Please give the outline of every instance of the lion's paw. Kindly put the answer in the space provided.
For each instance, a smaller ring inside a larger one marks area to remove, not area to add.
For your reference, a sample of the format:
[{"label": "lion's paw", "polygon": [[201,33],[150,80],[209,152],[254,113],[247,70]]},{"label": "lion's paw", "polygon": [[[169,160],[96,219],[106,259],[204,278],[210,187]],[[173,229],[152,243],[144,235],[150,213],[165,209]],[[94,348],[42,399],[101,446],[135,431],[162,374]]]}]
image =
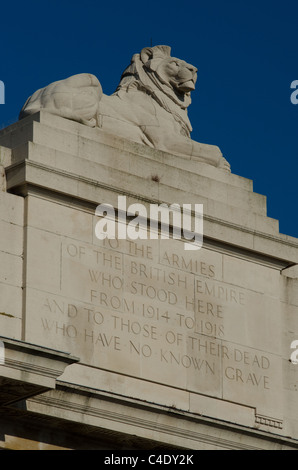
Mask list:
[{"label": "lion's paw", "polygon": [[223,156],[220,160],[218,167],[219,168],[224,170],[230,173],[231,173],[231,168],[229,163]]},{"label": "lion's paw", "polygon": [[92,118],[88,120],[84,119],[80,119],[80,121],[81,123],[90,127],[96,127],[97,123],[96,119],[94,118]]}]

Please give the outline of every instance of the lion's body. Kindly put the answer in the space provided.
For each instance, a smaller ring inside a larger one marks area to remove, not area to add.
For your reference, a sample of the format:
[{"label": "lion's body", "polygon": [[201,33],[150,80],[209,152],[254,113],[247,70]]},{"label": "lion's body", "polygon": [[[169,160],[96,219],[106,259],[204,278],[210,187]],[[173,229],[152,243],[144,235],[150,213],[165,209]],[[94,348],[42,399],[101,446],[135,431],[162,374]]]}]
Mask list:
[{"label": "lion's body", "polygon": [[187,109],[191,102],[190,93],[195,87],[197,76],[197,69],[184,61],[170,56],[170,49],[167,45],[143,49],[140,54],[134,54],[130,65],[124,72],[116,92],[110,96],[102,94],[101,86],[95,75],[85,74],[80,74],[52,84],[36,92],[27,100],[20,114],[20,118],[43,109],[51,113],[86,124],[92,127],[99,127],[108,132],[176,155],[195,158],[199,161],[229,170],[229,165],[223,157],[218,147],[199,143],[190,139],[191,127],[187,113]]},{"label": "lion's body", "polygon": [[160,133],[167,135],[181,135],[182,129],[180,124],[166,111],[147,94],[142,91],[135,90],[131,90],[127,92],[121,92],[111,96],[103,95],[102,99],[99,106],[100,127],[108,132],[127,138],[128,135],[131,140],[164,150],[167,150],[166,142],[162,144],[160,137]]}]

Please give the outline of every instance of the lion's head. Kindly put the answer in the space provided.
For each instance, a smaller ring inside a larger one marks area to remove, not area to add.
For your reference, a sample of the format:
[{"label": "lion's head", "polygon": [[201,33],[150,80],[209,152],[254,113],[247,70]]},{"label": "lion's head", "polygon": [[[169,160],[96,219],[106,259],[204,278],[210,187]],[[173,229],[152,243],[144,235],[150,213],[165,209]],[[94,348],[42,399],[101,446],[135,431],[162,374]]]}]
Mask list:
[{"label": "lion's head", "polygon": [[180,59],[171,56],[171,48],[168,46],[155,46],[153,47],[147,47],[142,50],[140,54],[135,54],[132,59],[130,66],[124,71],[119,85],[117,91],[124,88],[135,87],[142,88],[147,92],[154,94],[159,90],[173,100],[183,109],[187,108],[191,102],[190,96],[190,92],[194,90],[197,79],[197,68]]},{"label": "lion's head", "polygon": [[159,78],[161,82],[171,87],[180,93],[186,93],[195,89],[195,85],[197,78],[197,68],[183,60],[170,56],[171,49],[167,46],[156,46],[152,48],[144,48],[141,53],[140,56],[145,68],[154,73]]}]

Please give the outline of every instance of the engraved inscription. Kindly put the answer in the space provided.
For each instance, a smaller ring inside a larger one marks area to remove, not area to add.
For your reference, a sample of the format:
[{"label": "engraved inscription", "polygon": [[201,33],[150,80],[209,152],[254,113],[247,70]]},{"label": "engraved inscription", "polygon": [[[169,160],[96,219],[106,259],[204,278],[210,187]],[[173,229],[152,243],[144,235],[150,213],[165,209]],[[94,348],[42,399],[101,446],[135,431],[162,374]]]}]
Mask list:
[{"label": "engraved inscription", "polygon": [[49,294],[40,294],[41,314],[40,330],[51,344],[78,355],[82,363],[186,389],[191,391],[241,402],[242,393],[246,402],[254,404],[255,396],[249,397],[246,390],[267,396],[267,403],[279,383],[273,372],[276,368],[276,358],[270,354],[245,346],[230,331],[241,332],[242,321],[246,319],[253,293],[222,281],[222,259],[220,254],[202,249],[194,255],[180,249],[177,240],[173,245],[150,241],[112,240],[106,239],[96,245],[64,241],[61,247],[61,267],[60,292]]}]

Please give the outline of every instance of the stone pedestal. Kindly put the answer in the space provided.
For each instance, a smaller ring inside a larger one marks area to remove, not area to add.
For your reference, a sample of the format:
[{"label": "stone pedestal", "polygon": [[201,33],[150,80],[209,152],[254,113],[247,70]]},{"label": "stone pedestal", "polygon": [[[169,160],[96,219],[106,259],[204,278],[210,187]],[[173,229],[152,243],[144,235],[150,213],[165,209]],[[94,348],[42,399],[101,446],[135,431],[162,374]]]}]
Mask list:
[{"label": "stone pedestal", "polygon": [[[152,149],[74,122],[40,112],[0,131],[1,161],[5,168],[6,180],[0,195],[1,258],[0,269],[0,335],[35,346],[34,353],[37,358],[44,347],[73,358],[53,386],[26,399],[26,419],[44,415],[46,425],[66,430],[68,448],[87,448],[92,437],[92,448],[110,448],[112,439],[119,449],[169,447],[192,449],[289,449],[298,447],[298,366],[291,362],[291,342],[298,338],[298,240],[279,233],[278,221],[266,217],[266,196],[254,193],[251,181],[205,164]],[[151,204],[204,204],[204,230],[203,247],[196,251],[185,250],[184,240],[116,239],[99,240],[95,235],[97,205],[105,203],[117,208],[118,196],[126,196],[127,204],[140,203],[149,210]],[[83,424],[85,438],[77,445],[75,434],[77,424]],[[7,413],[17,411],[11,404],[1,407]],[[41,438],[37,432],[34,442]]]}]

